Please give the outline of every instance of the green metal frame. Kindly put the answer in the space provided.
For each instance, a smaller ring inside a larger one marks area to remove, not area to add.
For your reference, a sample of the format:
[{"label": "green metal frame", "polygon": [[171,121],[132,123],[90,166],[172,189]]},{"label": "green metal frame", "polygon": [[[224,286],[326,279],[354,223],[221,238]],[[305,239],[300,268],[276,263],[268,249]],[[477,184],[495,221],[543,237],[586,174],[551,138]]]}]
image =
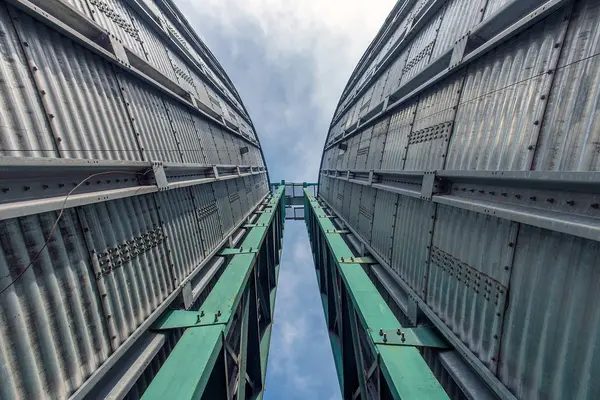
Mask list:
[{"label": "green metal frame", "polygon": [[198,310],[194,311],[176,310],[167,311],[151,329],[163,332],[170,329],[186,329],[181,338],[143,395],[143,399],[164,399],[168,398],[185,399],[261,399],[265,385],[268,350],[270,341],[285,216],[285,185],[277,189],[262,212],[256,211],[258,218],[255,223],[246,226],[249,230],[238,249],[225,249],[219,253],[228,259],[220,277]]},{"label": "green metal frame", "polygon": [[315,197],[305,188],[305,218],[314,258],[318,281],[341,391],[345,399],[448,399],[447,395],[416,347],[429,347],[444,348],[447,344],[432,331],[427,329],[407,329],[402,326],[368,276],[361,264],[372,263],[373,259],[356,257]]}]

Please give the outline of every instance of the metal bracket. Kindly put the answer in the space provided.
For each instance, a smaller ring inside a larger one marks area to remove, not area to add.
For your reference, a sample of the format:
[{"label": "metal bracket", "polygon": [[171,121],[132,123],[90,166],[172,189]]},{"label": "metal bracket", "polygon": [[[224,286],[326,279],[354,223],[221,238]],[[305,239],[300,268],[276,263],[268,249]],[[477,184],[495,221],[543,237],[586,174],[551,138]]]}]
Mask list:
[{"label": "metal bracket", "polygon": [[378,264],[378,261],[371,257],[341,257],[337,260],[339,264]]},{"label": "metal bracket", "polygon": [[424,173],[423,178],[421,190],[421,199],[428,200],[432,199],[436,176],[436,171],[428,171]]},{"label": "metal bracket", "polygon": [[243,228],[249,228],[262,227],[266,227],[269,225],[262,223],[258,223],[256,224],[247,224],[243,225]]},{"label": "metal bracket", "polygon": [[324,232],[327,234],[346,234],[351,233],[347,230],[331,230],[329,229]]},{"label": "metal bracket", "polygon": [[337,217],[334,215],[325,215],[321,216],[318,216],[318,218],[324,218],[328,219],[335,218]]},{"label": "metal bracket", "polygon": [[244,248],[225,248],[218,253],[218,255],[223,256],[242,254],[251,254],[258,253],[259,249],[251,248],[248,249]]},{"label": "metal bracket", "polygon": [[149,330],[160,331],[175,329],[198,327],[223,324],[227,324],[231,314],[229,310],[218,310],[215,312],[206,312],[202,310],[197,311],[173,310],[169,310],[163,314]]},{"label": "metal bracket", "polygon": [[273,212],[272,209],[267,210],[267,209],[264,210],[256,211],[257,214],[268,214]]},{"label": "metal bracket", "polygon": [[456,41],[452,52],[450,64],[448,69],[451,69],[459,65],[463,60],[466,51],[467,43],[470,35],[466,34]]},{"label": "metal bracket", "polygon": [[166,176],[162,162],[153,162],[153,171],[156,184],[160,192],[161,191],[168,190],[168,180]]},{"label": "metal bracket", "polygon": [[447,349],[451,347],[444,339],[440,337],[435,329],[427,327],[419,327],[417,328],[399,328],[395,330],[385,330],[371,331],[370,334],[375,344],[399,346],[426,347]]},{"label": "metal bracket", "polygon": [[194,301],[193,297],[191,281],[190,279],[184,286],[181,293],[185,309],[187,310],[188,309],[192,306]]}]

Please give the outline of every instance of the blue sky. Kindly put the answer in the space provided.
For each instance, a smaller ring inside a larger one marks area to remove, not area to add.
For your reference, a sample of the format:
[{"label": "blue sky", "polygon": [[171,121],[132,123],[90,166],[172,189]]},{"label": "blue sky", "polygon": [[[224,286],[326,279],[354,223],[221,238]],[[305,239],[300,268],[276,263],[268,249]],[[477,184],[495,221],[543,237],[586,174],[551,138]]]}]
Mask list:
[{"label": "blue sky", "polygon": [[[236,86],[249,112],[261,141],[272,181],[316,181],[325,136],[339,96],[355,65],[393,6],[394,0],[373,0],[369,1],[311,0],[292,1],[280,0],[176,0],[177,4],[220,62]],[[275,320],[269,361],[265,399],[341,399],[326,330],[307,235],[303,223],[288,221],[286,225],[283,256],[275,312]]]}]

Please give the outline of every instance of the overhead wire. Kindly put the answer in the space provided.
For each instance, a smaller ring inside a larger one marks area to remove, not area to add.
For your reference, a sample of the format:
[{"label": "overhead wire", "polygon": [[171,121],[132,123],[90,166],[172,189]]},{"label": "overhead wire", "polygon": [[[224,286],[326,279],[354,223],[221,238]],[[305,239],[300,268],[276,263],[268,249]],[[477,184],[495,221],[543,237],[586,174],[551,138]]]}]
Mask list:
[{"label": "overhead wire", "polygon": [[[140,172],[116,171],[106,171],[92,174],[86,177],[69,191],[65,197],[61,206],[58,216],[46,238],[45,242],[35,255],[21,272],[4,288],[0,292],[1,295],[23,277],[24,275],[34,264],[43,251],[48,245],[65,211],[68,198],[80,187],[90,179],[99,176],[111,174],[127,174],[144,176],[151,172],[153,168],[149,168],[148,170],[142,173]],[[134,194],[134,196],[139,192],[139,188]]]}]

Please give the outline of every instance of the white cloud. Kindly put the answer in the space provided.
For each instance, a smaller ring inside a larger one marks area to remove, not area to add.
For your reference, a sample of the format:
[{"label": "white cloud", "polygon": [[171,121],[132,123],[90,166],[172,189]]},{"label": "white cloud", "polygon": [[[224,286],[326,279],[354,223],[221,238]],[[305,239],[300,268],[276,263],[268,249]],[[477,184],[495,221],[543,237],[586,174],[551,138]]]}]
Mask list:
[{"label": "white cloud", "polygon": [[[394,4],[394,0],[347,1],[335,0],[175,0],[183,13],[219,60],[234,83],[250,113],[260,138],[272,181],[316,181],[324,140],[341,92],[356,64]],[[284,249],[278,289],[268,374],[266,398],[313,399],[338,399],[340,395],[309,246],[303,223],[286,223]]]},{"label": "white cloud", "polygon": [[[206,38],[207,44],[218,57],[238,87],[258,130],[272,175],[289,180],[316,180],[324,138],[341,92],[354,67],[394,4],[393,0],[350,1],[330,0],[307,0],[295,1],[273,0],[178,0],[178,4],[199,33]],[[273,110],[265,110],[269,95],[273,96],[274,83],[278,84],[276,89],[284,91],[279,102],[270,106]],[[260,50],[260,54],[246,54],[245,43],[251,43]],[[227,57],[227,52],[230,57],[244,65],[226,65],[223,59]]]}]

